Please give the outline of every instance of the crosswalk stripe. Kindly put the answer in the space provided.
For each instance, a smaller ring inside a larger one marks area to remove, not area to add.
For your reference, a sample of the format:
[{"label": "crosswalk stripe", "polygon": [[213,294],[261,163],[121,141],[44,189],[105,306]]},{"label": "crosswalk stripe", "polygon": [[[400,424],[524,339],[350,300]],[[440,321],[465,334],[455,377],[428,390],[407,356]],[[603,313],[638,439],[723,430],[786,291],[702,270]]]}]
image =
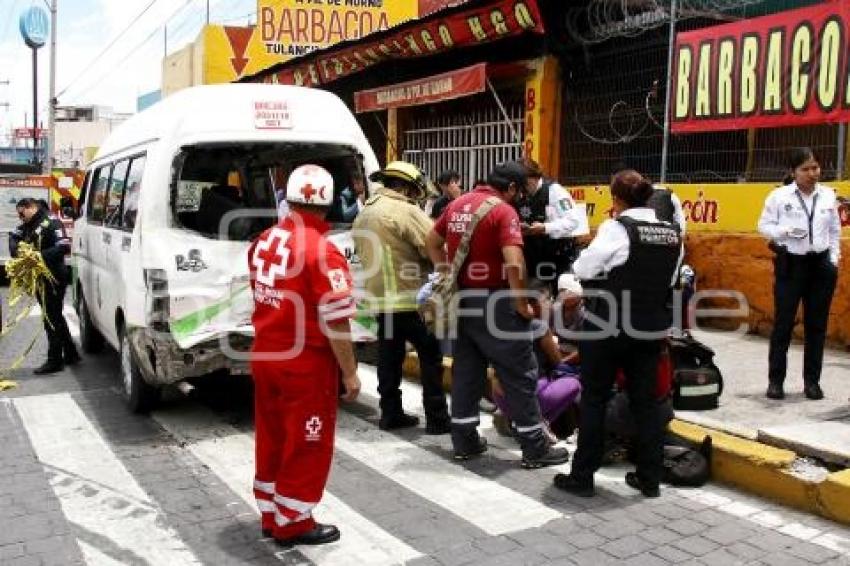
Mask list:
[{"label": "crosswalk stripe", "polygon": [[109,556],[109,549],[96,549],[84,542],[79,544],[89,565],[105,566],[128,561],[175,565],[201,564],[173,529],[165,526],[165,518],[114,453],[71,396],[63,394],[16,398],[13,403],[23,423],[38,458],[51,476],[50,482],[66,518],[79,529],[97,539],[106,539],[112,551],[123,556]]},{"label": "crosswalk stripe", "polygon": [[[213,425],[218,420],[212,412],[206,409],[182,405],[171,411],[164,410],[153,413],[153,418],[171,434],[186,442],[186,448],[215,474],[235,493],[255,509],[255,503],[251,483],[254,473],[254,440],[250,434],[239,432],[229,425]],[[316,511],[316,515],[321,521],[340,524],[343,534],[339,542],[315,547],[298,547],[299,552],[315,563],[358,566],[364,564],[380,566],[403,563],[423,555],[354,510],[332,494],[326,491]]]},{"label": "crosswalk stripe", "polygon": [[[467,470],[460,466],[394,435],[379,430],[343,410],[338,416],[337,449],[427,500],[449,511],[487,533],[495,536],[526,529],[535,528],[565,516],[535,500]],[[373,369],[362,365],[359,372],[365,392],[378,382]],[[450,448],[447,437],[433,440],[449,453]],[[369,394],[363,393],[364,401],[369,403]]]}]

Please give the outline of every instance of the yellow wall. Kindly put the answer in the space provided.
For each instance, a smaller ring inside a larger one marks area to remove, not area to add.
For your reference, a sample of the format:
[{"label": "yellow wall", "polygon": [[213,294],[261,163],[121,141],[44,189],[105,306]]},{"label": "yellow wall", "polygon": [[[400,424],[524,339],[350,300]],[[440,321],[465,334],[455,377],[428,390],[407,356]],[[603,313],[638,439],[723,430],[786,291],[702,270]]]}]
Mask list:
[{"label": "yellow wall", "polygon": [[[766,196],[778,185],[774,183],[743,183],[741,184],[674,184],[668,185],[681,200],[688,223],[688,232],[699,233],[753,233],[757,231],[757,224]],[[611,201],[608,187],[603,185],[594,186],[570,187],[574,198],[587,203],[591,226],[596,226],[609,217]],[[850,195],[850,181],[825,183],[841,195]],[[845,236],[850,236],[850,231],[845,230]]]}]

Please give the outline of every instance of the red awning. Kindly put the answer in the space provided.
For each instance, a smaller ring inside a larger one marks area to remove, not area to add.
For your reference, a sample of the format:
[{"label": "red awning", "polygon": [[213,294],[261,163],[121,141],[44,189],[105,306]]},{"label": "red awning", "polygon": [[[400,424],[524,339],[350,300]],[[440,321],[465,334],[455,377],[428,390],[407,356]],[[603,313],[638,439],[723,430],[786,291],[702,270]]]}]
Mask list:
[{"label": "red awning", "polygon": [[377,111],[395,108],[420,105],[444,101],[480,93],[487,89],[486,64],[480,63],[475,65],[428,77],[356,92],[354,96],[355,108],[357,113]]}]

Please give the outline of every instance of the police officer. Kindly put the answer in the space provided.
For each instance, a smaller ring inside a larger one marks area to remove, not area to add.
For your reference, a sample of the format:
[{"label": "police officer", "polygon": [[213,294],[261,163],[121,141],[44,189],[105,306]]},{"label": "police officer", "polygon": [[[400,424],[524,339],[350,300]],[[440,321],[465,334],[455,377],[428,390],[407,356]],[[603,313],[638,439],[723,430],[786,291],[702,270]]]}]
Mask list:
[{"label": "police officer", "polygon": [[433,263],[445,272],[457,253],[463,237],[479,210],[488,211],[472,233],[468,254],[457,281],[461,294],[456,340],[453,345],[454,354],[451,404],[452,438],[455,459],[464,460],[487,451],[487,442],[478,434],[479,402],[483,394],[488,364],[492,364],[500,381],[522,450],[522,467],[535,468],[567,462],[570,453],[564,448],[549,447],[543,432],[544,426],[536,396],[538,369],[532,346],[532,313],[525,290],[525,275],[519,219],[511,203],[526,182],[526,169],[519,161],[496,166],[491,173],[487,185],[481,186],[451,202],[428,237],[427,248]]},{"label": "police officer", "polygon": [[37,200],[30,198],[23,198],[15,205],[18,215],[22,222],[10,236],[10,250],[12,257],[16,257],[20,243],[26,242],[41,252],[44,261],[54,279],[44,281],[44,296],[37,297],[43,312],[44,327],[48,340],[48,350],[46,363],[34,370],[34,374],[51,374],[63,370],[65,365],[74,365],[81,360],[63,314],[64,298],[68,280],[64,256],[70,252],[70,242],[60,221],[49,217],[46,210]]},{"label": "police officer", "polygon": [[579,225],[575,203],[570,194],[564,187],[552,180],[544,178],[540,167],[533,159],[524,159],[523,163],[528,172],[527,183],[514,205],[521,219],[524,244],[524,254],[528,273],[530,277],[549,283],[554,289],[557,276],[568,270],[573,258],[574,244],[571,236]]},{"label": "police officer", "polygon": [[425,248],[425,240],[434,223],[417,204],[427,196],[428,180],[419,168],[409,163],[396,161],[372,175],[372,180],[383,185],[366,203],[353,225],[353,240],[365,273],[368,296],[378,314],[379,354],[377,370],[381,412],[379,428],[387,430],[416,426],[420,419],[403,412],[400,386],[407,341],[417,350],[421,371],[422,399],[426,417],[426,433],[431,434],[447,434],[451,430],[445,393],[442,388],[442,354],[438,340],[426,327],[417,311],[416,294],[433,268]]},{"label": "police officer", "polygon": [[312,511],[321,498],[328,476],[332,459],[340,372],[345,392],[342,400],[351,401],[357,397],[360,387],[350,333],[350,319],[355,312],[351,278],[346,259],[325,235],[329,227],[324,220],[334,196],[333,177],[324,169],[315,165],[303,165],[293,171],[288,181],[286,197],[291,207],[290,213],[275,226],[265,231],[250,247],[248,257],[255,307],[252,320],[256,332],[250,361],[255,387],[256,465],[254,492],[262,518],[262,533],[286,544],[322,544],[339,540],[340,534],[336,526],[319,524],[312,518]]},{"label": "police officer", "polygon": [[602,223],[595,239],[580,255],[573,266],[575,274],[584,281],[584,289],[588,304],[583,336],[579,346],[582,366],[582,392],[578,445],[570,475],[559,474],[553,479],[556,487],[586,498],[594,494],[594,474],[601,464],[605,437],[604,429],[605,409],[619,367],[624,370],[631,405],[638,427],[637,471],[626,475],[626,483],[649,497],[658,497],[662,471],[663,428],[657,416],[658,406],[655,399],[656,372],[662,341],[671,326],[672,316],[666,304],[681,261],[682,243],[678,228],[672,224],[659,221],[647,202],[653,191],[652,184],[634,170],[625,170],[613,176],[611,191],[616,218]]},{"label": "police officer", "polygon": [[797,148],[792,151],[790,165],[793,178],[790,183],[776,189],[767,197],[758,225],[759,232],[771,240],[771,248],[775,251],[774,268],[775,277],[774,286],[775,320],[770,342],[769,357],[769,384],[766,395],[770,399],[784,399],[783,385],[786,376],[787,356],[798,306],[802,300],[805,339],[803,373],[805,397],[814,400],[823,399],[823,391],[819,385],[829,310],[836,284],[838,263],[840,255],[840,222],[835,193],[832,188],[819,184],[821,170],[818,160],[810,148]]}]

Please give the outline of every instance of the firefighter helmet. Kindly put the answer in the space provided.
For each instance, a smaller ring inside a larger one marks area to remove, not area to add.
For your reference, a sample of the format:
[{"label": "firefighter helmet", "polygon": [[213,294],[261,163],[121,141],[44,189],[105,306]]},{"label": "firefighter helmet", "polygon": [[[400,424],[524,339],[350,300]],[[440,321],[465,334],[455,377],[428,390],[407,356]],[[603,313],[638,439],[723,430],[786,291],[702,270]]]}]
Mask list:
[{"label": "firefighter helmet", "polygon": [[291,203],[329,207],[334,199],[334,183],[333,178],[329,172],[321,166],[310,164],[306,164],[295,169],[288,178],[286,200]]},{"label": "firefighter helmet", "polygon": [[400,180],[406,183],[413,191],[407,195],[412,199],[418,201],[424,201],[429,195],[433,195],[437,191],[433,184],[423,171],[416,166],[410,163],[402,161],[393,161],[386,166],[383,170],[373,173],[370,177],[371,181],[381,183],[385,185],[389,184],[393,179]]}]

